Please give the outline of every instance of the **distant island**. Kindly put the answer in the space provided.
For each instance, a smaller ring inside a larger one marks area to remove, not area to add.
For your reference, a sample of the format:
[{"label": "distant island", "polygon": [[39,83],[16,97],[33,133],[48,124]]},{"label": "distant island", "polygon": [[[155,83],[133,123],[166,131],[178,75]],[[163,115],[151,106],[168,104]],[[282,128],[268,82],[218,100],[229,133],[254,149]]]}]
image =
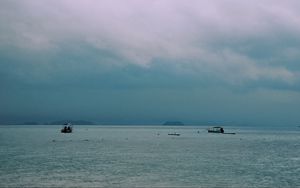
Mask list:
[{"label": "distant island", "polygon": [[179,126],[184,125],[184,123],[180,121],[167,121],[162,125],[174,125]]},{"label": "distant island", "polygon": [[39,125],[39,123],[37,122],[25,122],[21,125]]},{"label": "distant island", "polygon": [[74,125],[94,125],[95,123],[90,121],[82,120],[60,120],[58,121],[50,122],[49,125],[61,125],[66,123],[70,123]]},{"label": "distant island", "polygon": [[23,125],[62,125],[66,123],[70,123],[74,125],[95,125],[95,123],[90,121],[82,120],[60,120],[56,121],[43,123],[33,122],[35,121],[29,122],[25,122],[21,124]]}]

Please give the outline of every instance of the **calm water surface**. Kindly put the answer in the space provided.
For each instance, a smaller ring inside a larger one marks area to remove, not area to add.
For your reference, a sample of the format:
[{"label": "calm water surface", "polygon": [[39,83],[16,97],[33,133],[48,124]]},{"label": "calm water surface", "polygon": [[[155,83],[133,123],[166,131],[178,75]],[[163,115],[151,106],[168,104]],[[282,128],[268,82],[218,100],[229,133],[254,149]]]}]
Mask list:
[{"label": "calm water surface", "polygon": [[[238,133],[234,135],[208,134],[204,127],[132,126],[75,126],[73,134],[63,134],[59,132],[61,126],[0,126],[0,187],[112,187],[300,187],[300,133],[299,129],[287,131],[283,130],[259,130],[240,128],[232,128],[228,130]],[[179,132],[181,136],[168,136],[168,133]]]}]

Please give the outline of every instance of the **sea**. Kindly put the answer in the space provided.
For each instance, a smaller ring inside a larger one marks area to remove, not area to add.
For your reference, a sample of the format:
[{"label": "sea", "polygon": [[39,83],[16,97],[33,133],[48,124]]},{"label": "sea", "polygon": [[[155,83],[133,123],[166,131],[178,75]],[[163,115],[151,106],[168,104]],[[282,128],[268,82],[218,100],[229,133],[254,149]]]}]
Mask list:
[{"label": "sea", "polygon": [[[73,133],[66,134],[60,133],[61,126],[44,125],[38,126],[23,125],[19,126],[5,125],[0,127],[0,187],[202,187],[206,188],[217,187],[228,187],[247,188],[266,187],[274,188],[278,187],[289,188],[300,187],[300,128],[296,127],[291,129],[279,128],[224,127],[225,132],[235,132],[236,134],[225,134],[207,133],[207,126],[99,126],[75,125]],[[170,133],[179,133],[181,136],[167,135]]]}]

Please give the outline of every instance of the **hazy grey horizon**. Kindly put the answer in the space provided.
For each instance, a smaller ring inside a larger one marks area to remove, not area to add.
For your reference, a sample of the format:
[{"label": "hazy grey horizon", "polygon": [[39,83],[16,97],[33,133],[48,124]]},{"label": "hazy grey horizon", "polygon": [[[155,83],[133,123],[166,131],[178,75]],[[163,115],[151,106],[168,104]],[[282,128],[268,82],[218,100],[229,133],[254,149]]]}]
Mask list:
[{"label": "hazy grey horizon", "polygon": [[162,123],[166,121],[181,121],[188,124],[217,124],[246,126],[298,126],[300,122],[300,79],[299,75],[300,65],[300,2],[296,0],[239,1],[235,0],[217,1],[192,0],[188,2],[180,0],[149,1],[143,0],[113,0],[109,1],[87,0],[72,1],[68,0],[53,1],[49,0],[1,0],[0,8],[0,124],[26,122],[30,121],[45,122],[68,119],[120,124],[153,123]]}]

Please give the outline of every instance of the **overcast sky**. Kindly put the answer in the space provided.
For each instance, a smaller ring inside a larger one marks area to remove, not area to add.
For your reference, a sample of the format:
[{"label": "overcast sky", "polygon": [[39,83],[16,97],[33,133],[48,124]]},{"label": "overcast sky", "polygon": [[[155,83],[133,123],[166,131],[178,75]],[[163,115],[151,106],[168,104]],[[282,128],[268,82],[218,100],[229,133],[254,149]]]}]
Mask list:
[{"label": "overcast sky", "polygon": [[257,126],[272,125],[294,126],[300,123],[300,0],[294,0],[179,0],[48,0],[0,0],[0,123],[7,123],[29,121],[39,121],[43,122],[64,119],[82,119],[105,123],[162,123],[168,120],[199,124],[216,124]]}]

